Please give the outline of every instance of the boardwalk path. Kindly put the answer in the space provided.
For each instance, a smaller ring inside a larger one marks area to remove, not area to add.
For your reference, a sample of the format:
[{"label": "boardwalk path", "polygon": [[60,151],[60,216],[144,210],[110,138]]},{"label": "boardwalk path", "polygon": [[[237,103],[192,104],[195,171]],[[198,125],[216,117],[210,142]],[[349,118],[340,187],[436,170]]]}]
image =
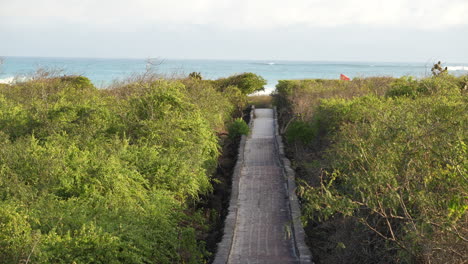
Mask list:
[{"label": "boardwalk path", "polygon": [[291,220],[287,181],[284,176],[283,170],[275,143],[276,141],[274,111],[270,109],[256,109],[251,135],[247,139],[241,160],[242,164],[238,164],[238,179],[233,181],[233,196],[231,201],[230,212],[226,223],[225,234],[219,248],[214,263],[246,264],[277,263],[285,264],[290,263],[305,263],[309,261],[299,262],[299,253],[294,236],[294,227]]}]

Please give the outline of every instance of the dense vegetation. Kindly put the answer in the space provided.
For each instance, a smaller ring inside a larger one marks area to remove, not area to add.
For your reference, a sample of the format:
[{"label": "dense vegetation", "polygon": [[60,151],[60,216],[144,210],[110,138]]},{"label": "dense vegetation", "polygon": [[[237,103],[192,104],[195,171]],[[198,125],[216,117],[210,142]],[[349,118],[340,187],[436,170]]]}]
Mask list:
[{"label": "dense vegetation", "polygon": [[[204,263],[209,254],[199,236],[207,230],[206,215],[196,208],[199,197],[211,193],[213,181],[211,177],[216,167],[222,141],[219,136],[245,106],[246,93],[261,88],[249,86],[249,80],[258,86],[259,76],[249,74],[237,75],[217,81],[205,81],[193,73],[189,78],[170,80],[147,76],[118,84],[109,89],[96,89],[87,78],[78,76],[52,77],[36,77],[27,82],[0,86],[0,263]],[[246,133],[242,129],[237,133]],[[235,124],[242,122],[236,119]]]},{"label": "dense vegetation", "polygon": [[468,257],[468,220],[467,216],[468,178],[468,76],[456,77],[445,74],[422,79],[404,77],[399,79],[387,78],[371,78],[348,81],[319,80],[281,81],[277,87],[276,102],[279,108],[283,132],[289,144],[289,150],[300,178],[299,194],[302,201],[304,221],[315,260],[320,263],[464,263]]}]

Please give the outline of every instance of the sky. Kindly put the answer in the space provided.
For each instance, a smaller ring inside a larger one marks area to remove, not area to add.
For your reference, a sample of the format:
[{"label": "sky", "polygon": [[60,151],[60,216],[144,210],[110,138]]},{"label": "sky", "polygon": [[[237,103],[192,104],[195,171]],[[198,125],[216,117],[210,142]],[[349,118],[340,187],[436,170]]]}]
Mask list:
[{"label": "sky", "polygon": [[439,60],[450,62],[468,62],[468,0],[0,0],[0,56],[80,57],[123,58],[222,59],[337,61],[380,61],[423,62]]}]

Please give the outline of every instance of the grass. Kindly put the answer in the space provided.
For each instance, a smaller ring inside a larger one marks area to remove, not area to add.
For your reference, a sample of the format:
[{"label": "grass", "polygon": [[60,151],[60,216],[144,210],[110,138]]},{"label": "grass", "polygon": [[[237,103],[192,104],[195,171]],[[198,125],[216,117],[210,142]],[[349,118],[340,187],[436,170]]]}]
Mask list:
[{"label": "grass", "polygon": [[248,103],[249,105],[253,105],[257,108],[272,108],[272,102],[273,98],[271,96],[267,95],[253,95],[248,97]]}]

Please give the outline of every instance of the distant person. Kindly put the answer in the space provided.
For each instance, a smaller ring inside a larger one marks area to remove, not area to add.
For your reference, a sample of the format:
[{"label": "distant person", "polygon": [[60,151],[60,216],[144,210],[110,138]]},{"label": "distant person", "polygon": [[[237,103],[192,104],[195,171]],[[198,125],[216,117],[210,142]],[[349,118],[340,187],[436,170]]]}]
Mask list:
[{"label": "distant person", "polygon": [[433,75],[436,76],[447,72],[448,70],[448,68],[447,67],[443,68],[441,62],[442,61],[438,61],[438,63],[434,64],[434,65],[431,70]]}]

